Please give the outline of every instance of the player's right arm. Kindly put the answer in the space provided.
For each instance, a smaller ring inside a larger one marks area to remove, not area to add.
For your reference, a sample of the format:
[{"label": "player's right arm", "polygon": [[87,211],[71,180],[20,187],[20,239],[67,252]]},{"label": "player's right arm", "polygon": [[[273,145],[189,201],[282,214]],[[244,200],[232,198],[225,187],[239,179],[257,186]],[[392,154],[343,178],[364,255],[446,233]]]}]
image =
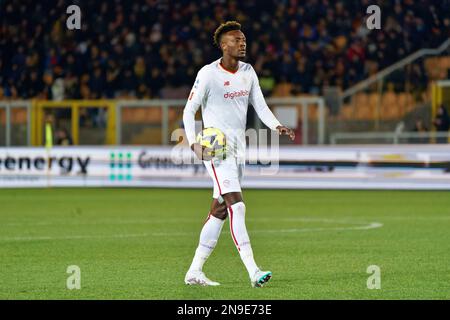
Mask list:
[{"label": "player's right arm", "polygon": [[280,135],[288,135],[292,141],[295,139],[295,134],[293,130],[287,127],[280,124],[280,123],[273,114],[266,103],[261,89],[259,84],[259,80],[256,73],[252,66],[251,71],[253,80],[250,94],[249,99],[250,103],[252,104],[260,119],[272,130],[277,130]]},{"label": "player's right arm", "polygon": [[206,155],[207,150],[200,145],[201,144],[196,143],[195,122],[195,115],[198,110],[202,104],[206,102],[209,94],[208,79],[208,73],[204,66],[198,73],[194,84],[190,93],[186,104],[183,113],[183,120],[186,136],[190,147],[199,159],[204,160],[210,160],[211,158]]}]

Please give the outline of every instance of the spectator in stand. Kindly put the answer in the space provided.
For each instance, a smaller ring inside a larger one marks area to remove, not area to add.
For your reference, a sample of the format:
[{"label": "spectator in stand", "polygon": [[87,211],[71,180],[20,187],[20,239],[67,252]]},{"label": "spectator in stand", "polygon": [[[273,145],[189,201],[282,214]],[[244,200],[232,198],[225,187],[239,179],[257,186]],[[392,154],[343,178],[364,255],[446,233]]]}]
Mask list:
[{"label": "spectator in stand", "polygon": [[[51,1],[5,0],[0,2],[0,82],[4,98],[24,98],[59,99],[64,88],[64,98],[99,98],[180,96],[194,80],[196,71],[207,61],[213,61],[220,54],[210,46],[212,32],[223,21],[233,19],[241,21],[251,47],[248,58],[254,65],[259,76],[267,80],[267,92],[271,92],[272,83],[284,79],[307,93],[321,94],[324,85],[336,85],[345,89],[363,79],[421,48],[437,46],[450,37],[450,2],[429,0],[413,1],[376,1],[382,8],[383,30],[368,30],[364,25],[368,0],[347,0],[329,1],[325,0],[283,1],[270,0],[262,2],[256,0],[219,2],[210,0],[187,2],[144,0],[127,1],[87,0],[79,3],[83,14],[81,31],[73,31],[65,29],[66,8],[73,3],[69,0]],[[423,64],[409,71],[415,88],[424,88],[428,80],[424,75]],[[57,88],[54,95],[51,88]]]},{"label": "spectator in stand", "polygon": [[[427,133],[428,131],[427,127],[425,126],[422,120],[423,119],[417,119],[415,123],[414,127],[412,131],[416,133]],[[429,141],[428,137],[424,136],[419,136],[421,137],[414,137],[410,139],[410,142],[413,143],[420,143],[422,144],[429,143]]]},{"label": "spectator in stand", "polygon": [[69,134],[68,130],[65,128],[58,128],[55,134],[55,143],[56,145],[65,146],[73,145],[72,139]]},{"label": "spectator in stand", "polygon": [[[437,114],[433,122],[434,126],[435,126],[438,133],[448,133],[450,126],[450,119],[446,107],[443,103],[437,110]],[[436,139],[437,143],[448,143],[448,136],[443,136],[445,137],[439,137]]]}]

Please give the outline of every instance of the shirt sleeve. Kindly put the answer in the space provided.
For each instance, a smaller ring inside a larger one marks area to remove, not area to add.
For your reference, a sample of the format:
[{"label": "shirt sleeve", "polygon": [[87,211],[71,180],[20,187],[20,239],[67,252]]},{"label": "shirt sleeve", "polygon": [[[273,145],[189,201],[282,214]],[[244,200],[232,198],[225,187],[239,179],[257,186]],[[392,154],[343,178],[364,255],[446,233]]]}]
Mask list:
[{"label": "shirt sleeve", "polygon": [[277,118],[273,114],[266,103],[260,87],[258,77],[252,66],[251,70],[252,76],[252,84],[250,93],[249,100],[253,107],[264,124],[272,130],[276,130],[276,127],[281,125]]},{"label": "shirt sleeve", "polygon": [[205,102],[209,92],[208,86],[207,75],[206,69],[202,68],[198,73],[194,84],[190,93],[186,104],[183,113],[183,122],[186,134],[187,139],[190,147],[194,143],[196,138],[195,127],[195,115],[200,106]]}]

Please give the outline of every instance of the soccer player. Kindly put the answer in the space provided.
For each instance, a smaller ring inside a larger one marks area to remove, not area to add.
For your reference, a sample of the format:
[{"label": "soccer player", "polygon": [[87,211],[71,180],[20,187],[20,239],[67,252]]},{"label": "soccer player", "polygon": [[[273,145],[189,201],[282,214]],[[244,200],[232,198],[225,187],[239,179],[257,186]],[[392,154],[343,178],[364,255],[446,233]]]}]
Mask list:
[{"label": "soccer player", "polygon": [[[260,287],[270,279],[273,274],[269,271],[261,271],[254,260],[252,248],[245,224],[246,207],[242,197],[240,184],[245,160],[245,139],[246,119],[248,104],[252,104],[261,120],[272,130],[277,130],[280,135],[288,135],[292,141],[295,136],[294,131],[280,124],[268,107],[261,91],[256,73],[251,65],[240,61],[246,54],[246,39],[239,23],[235,21],[228,21],[217,28],[214,34],[214,42],[222,51],[222,57],[200,69],[184,110],[183,119],[187,138],[190,146],[198,158],[202,160],[214,183],[213,199],[209,213],[200,234],[199,244],[197,248],[191,265],[185,277],[185,283],[191,285],[208,285],[215,286],[220,284],[207,278],[201,269],[215,247],[222,229],[225,220],[229,215],[230,221],[230,229],[233,241],[247,270],[253,287]],[[222,160],[213,159],[207,155],[207,150],[195,141],[195,115],[200,106],[202,107],[202,118],[204,127],[212,127],[220,129],[225,134],[228,148],[226,158]]]}]

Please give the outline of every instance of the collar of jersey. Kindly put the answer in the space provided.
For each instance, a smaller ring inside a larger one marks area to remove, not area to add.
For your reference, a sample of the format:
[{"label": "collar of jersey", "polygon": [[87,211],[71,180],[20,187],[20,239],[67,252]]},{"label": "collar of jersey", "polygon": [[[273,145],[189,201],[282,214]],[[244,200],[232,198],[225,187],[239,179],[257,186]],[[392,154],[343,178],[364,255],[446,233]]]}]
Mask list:
[{"label": "collar of jersey", "polygon": [[240,64],[238,61],[238,69],[235,71],[234,72],[225,68],[222,64],[221,62],[221,58],[219,61],[219,64],[218,64],[220,68],[229,73],[234,74],[238,71],[239,71]]}]

